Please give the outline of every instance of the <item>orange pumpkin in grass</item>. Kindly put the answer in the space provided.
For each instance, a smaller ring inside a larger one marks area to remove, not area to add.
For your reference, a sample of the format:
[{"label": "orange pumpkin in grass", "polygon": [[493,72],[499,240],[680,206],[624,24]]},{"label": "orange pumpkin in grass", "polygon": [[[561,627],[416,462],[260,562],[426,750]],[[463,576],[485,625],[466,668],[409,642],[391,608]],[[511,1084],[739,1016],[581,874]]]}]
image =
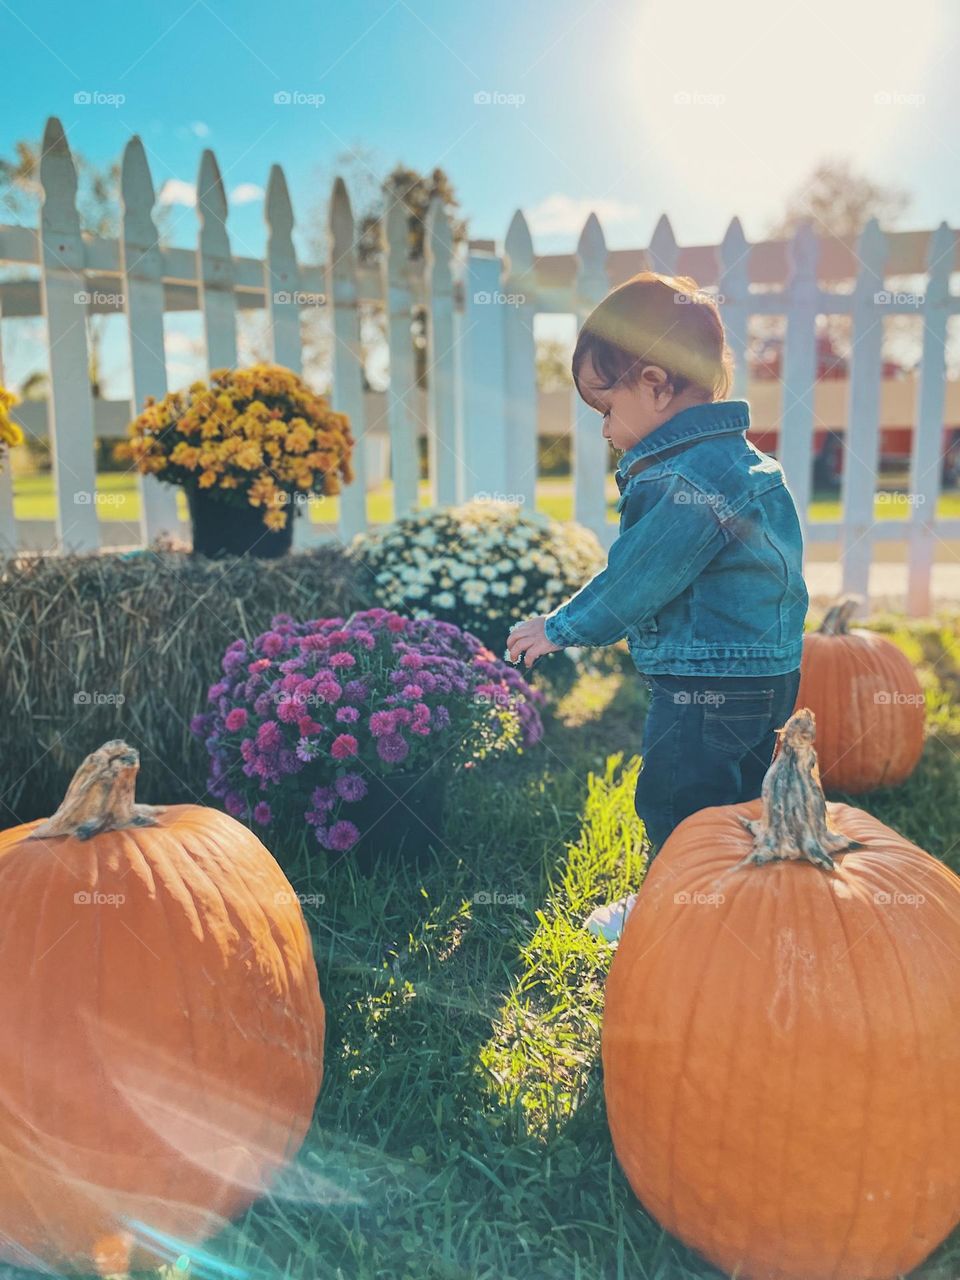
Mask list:
[{"label": "orange pumpkin in grass", "polygon": [[680,823],[654,860],[626,924],[607,980],[602,1046],[607,1111],[616,1154],[635,1193],[658,1222],[723,1270],[744,1280],[885,1280],[911,1271],[960,1223],[960,1096],[953,1086],[960,1073],[960,879],[939,861],[860,809],[824,800],[817,772],[813,715],[804,707],[780,731],[780,752],[767,773],[760,800],[704,809]]},{"label": "orange pumpkin in grass", "polygon": [[849,629],[850,619],[860,600],[854,596],[844,598],[828,611],[819,630],[805,634],[796,707],[807,707],[815,713],[817,725],[817,751],[821,776],[824,786],[857,794],[876,788],[900,784],[913,772],[920,760],[924,744],[925,698],[914,668],[902,650],[884,636],[863,628]]},{"label": "orange pumpkin in grass", "polygon": [[247,828],[223,813],[196,805],[146,806],[133,802],[138,752],[114,740],[85,759],[55,816],[0,833],[0,1259],[23,1266],[90,1273],[154,1267],[218,1231],[266,1190],[278,1169],[295,1155],[309,1127],[321,1081],[324,1014],[312,949],[299,901],[272,855]]}]

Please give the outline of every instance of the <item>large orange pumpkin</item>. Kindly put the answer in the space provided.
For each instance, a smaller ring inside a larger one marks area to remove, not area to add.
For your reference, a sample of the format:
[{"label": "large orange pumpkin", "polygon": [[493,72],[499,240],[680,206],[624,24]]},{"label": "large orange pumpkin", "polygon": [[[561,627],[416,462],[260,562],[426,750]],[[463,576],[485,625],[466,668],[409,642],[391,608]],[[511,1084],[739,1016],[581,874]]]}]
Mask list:
[{"label": "large orange pumpkin", "polygon": [[819,630],[805,634],[796,707],[808,707],[816,717],[820,775],[826,787],[858,794],[880,787],[900,784],[914,771],[922,755],[924,741],[925,699],[914,668],[902,650],[884,636],[863,628],[849,629],[850,619],[861,599],[849,595],[829,609]]},{"label": "large orange pumpkin", "polygon": [[607,980],[602,1046],[607,1111],[616,1154],[635,1193],[661,1224],[727,1272],[745,1280],[878,1280],[910,1272],[960,1221],[960,966],[960,879],[938,860],[855,806],[824,801],[817,771],[812,714],[804,707],[780,731],[780,752],[766,775],[760,800],[704,809],[679,823],[652,864],[625,928]]},{"label": "large orange pumpkin", "polygon": [[133,802],[138,753],[117,739],[86,757],[55,816],[0,833],[0,1259],[24,1266],[100,1273],[155,1266],[216,1232],[264,1191],[282,1165],[296,1154],[309,1126],[321,1081],[324,1014],[313,954],[299,901],[274,858],[248,829],[225,814],[198,805],[146,806]]}]

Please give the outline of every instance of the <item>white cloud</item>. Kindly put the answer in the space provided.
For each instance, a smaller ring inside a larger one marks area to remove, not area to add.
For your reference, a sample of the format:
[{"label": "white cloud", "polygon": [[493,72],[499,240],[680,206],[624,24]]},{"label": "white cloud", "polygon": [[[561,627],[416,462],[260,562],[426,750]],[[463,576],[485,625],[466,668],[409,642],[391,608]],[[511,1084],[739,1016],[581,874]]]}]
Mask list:
[{"label": "white cloud", "polygon": [[614,199],[601,197],[596,199],[574,197],[557,192],[551,194],[532,208],[524,211],[532,233],[543,235],[579,235],[590,213],[595,212],[602,226],[636,217],[640,211],[638,207]]},{"label": "white cloud", "polygon": [[198,137],[207,137],[210,133],[210,128],[205,122],[199,121],[195,121],[190,124],[190,130]]},{"label": "white cloud", "polygon": [[195,355],[202,347],[202,340],[197,337],[192,337],[188,334],[177,330],[168,330],[165,335],[165,349],[168,354],[182,354]]},{"label": "white cloud", "polygon": [[159,203],[163,205],[180,205],[192,207],[196,205],[196,185],[179,179],[167,179],[162,186],[157,198]]},{"label": "white cloud", "polygon": [[230,194],[230,199],[233,204],[245,204],[255,202],[262,199],[264,195],[264,189],[256,183],[239,183]]}]

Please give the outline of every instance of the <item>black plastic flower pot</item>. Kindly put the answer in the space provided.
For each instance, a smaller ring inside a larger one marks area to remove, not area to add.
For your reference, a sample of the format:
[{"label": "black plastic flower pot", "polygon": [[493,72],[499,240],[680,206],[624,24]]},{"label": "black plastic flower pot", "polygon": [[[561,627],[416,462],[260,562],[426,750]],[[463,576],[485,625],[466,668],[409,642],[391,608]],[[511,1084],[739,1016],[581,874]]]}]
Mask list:
[{"label": "black plastic flower pot", "polygon": [[235,505],[218,497],[216,490],[206,490],[190,487],[186,492],[193,533],[192,555],[212,558],[248,555],[257,558],[277,558],[289,553],[292,545],[293,523],[296,507],[291,503],[285,528],[278,530],[268,529],[263,520],[263,509],[246,504]]},{"label": "black plastic flower pot", "polygon": [[447,774],[434,767],[419,770],[392,774],[387,779],[367,774],[368,791],[362,800],[346,807],[341,815],[355,822],[361,833],[358,842],[343,855],[332,855],[339,863],[340,857],[352,859],[358,870],[367,875],[380,864],[401,863],[420,869],[430,861],[429,847],[442,848],[442,823]]}]

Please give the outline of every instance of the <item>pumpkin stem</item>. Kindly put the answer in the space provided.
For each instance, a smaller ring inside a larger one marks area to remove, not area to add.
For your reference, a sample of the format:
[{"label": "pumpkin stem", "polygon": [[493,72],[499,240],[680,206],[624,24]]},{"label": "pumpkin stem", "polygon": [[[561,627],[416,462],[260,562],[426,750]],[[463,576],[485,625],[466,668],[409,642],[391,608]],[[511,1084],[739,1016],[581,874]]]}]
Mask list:
[{"label": "pumpkin stem", "polygon": [[863,597],[855,594],[850,594],[843,597],[827,611],[819,629],[821,633],[832,635],[842,635],[847,634],[850,620],[857,609],[863,602]]},{"label": "pumpkin stem", "polygon": [[156,814],[162,811],[162,807],[135,803],[134,797],[136,778],[140,763],[138,751],[121,740],[111,740],[87,756],[72,778],[64,798],[56,812],[31,832],[29,838],[46,838],[65,835],[85,840],[98,833],[125,827],[157,825]]},{"label": "pumpkin stem", "polygon": [[753,851],[737,866],[785,859],[806,860],[827,870],[836,869],[832,855],[864,847],[862,843],[830,828],[815,749],[815,716],[807,707],[793,713],[785,725],[778,731],[779,753],[765,775],[761,789],[762,815],[756,821],[741,817],[741,822],[755,837]]}]

